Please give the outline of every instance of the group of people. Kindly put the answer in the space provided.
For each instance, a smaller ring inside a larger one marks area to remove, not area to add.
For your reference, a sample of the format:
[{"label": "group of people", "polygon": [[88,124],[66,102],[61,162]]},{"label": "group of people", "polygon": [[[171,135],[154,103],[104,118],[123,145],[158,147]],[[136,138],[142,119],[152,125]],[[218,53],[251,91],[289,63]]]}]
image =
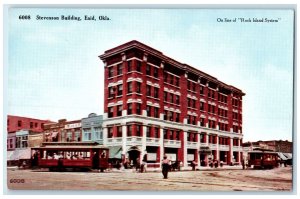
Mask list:
[{"label": "group of people", "polygon": [[[75,160],[78,159],[84,159],[84,158],[82,153],[76,154],[67,153],[65,157],[65,159]],[[47,156],[47,159],[53,159],[57,160],[60,159],[64,159],[63,153],[61,151],[60,153],[56,153],[50,154],[50,152]]]}]

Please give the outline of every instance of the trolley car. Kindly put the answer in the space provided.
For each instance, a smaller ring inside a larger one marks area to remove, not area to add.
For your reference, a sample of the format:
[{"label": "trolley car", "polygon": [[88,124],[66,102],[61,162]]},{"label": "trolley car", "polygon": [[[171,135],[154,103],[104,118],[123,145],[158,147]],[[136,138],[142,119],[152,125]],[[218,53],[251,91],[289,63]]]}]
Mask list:
[{"label": "trolley car", "polygon": [[249,152],[248,153],[248,167],[258,168],[263,169],[267,169],[267,168],[271,169],[278,166],[279,156],[278,158],[278,153],[269,151],[251,151]]},{"label": "trolley car", "polygon": [[100,169],[102,173],[104,170],[108,168],[109,149],[106,147],[104,147],[95,142],[63,142],[59,143],[51,142],[49,143],[43,143],[41,147],[32,148],[31,153],[32,161],[32,167],[49,168],[49,171],[63,171],[67,169]]}]

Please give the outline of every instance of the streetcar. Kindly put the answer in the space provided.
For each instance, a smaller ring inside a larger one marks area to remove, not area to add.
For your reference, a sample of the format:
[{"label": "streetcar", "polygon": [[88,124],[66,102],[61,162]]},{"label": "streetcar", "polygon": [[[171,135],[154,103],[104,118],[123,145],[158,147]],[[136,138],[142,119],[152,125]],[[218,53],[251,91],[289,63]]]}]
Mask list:
[{"label": "streetcar", "polygon": [[71,169],[76,170],[88,170],[95,169],[103,171],[108,168],[109,149],[108,148],[98,144],[97,142],[44,142],[41,147],[36,147],[31,149],[31,163],[33,168],[37,167],[40,168],[47,168],[51,171],[63,171]]},{"label": "streetcar", "polygon": [[261,151],[252,151],[248,152],[248,167],[254,168],[265,169],[271,169],[278,166],[279,161],[279,157],[277,152],[268,151],[264,151],[260,150]]}]

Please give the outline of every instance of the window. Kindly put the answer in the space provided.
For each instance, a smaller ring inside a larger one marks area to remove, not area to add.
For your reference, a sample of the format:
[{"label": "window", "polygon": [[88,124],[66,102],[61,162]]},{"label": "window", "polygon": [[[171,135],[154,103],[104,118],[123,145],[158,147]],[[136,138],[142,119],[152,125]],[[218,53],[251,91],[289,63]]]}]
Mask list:
[{"label": "window", "polygon": [[141,93],[141,83],[140,82],[136,82],[137,86],[137,91],[135,92],[140,93]]},{"label": "window", "polygon": [[164,92],[164,101],[167,101],[168,97],[167,98],[168,94],[167,92]]},{"label": "window", "polygon": [[71,142],[72,140],[72,132],[67,132],[66,135],[66,140],[67,142]]},{"label": "window", "polygon": [[196,102],[193,98],[191,101],[192,103],[191,105],[194,109],[196,105]]},{"label": "window", "polygon": [[117,86],[117,90],[118,94],[117,92],[118,96],[121,96],[123,91],[123,85],[119,85]]},{"label": "window", "polygon": [[118,126],[117,129],[117,137],[122,137],[122,126]]},{"label": "window", "polygon": [[159,89],[155,87],[154,90],[154,97],[157,98],[158,98]]},{"label": "window", "polygon": [[159,129],[160,128],[156,127],[154,129],[154,136],[155,138],[159,138]]},{"label": "window", "polygon": [[192,90],[195,91],[196,91],[196,84],[194,83],[192,83]]},{"label": "window", "polygon": [[81,131],[76,131],[75,134],[75,141],[80,142],[81,140]]},{"label": "window", "polygon": [[191,116],[189,114],[187,117],[187,124],[191,124]]},{"label": "window", "polygon": [[141,114],[141,104],[137,103],[136,106],[136,114],[142,115]]},{"label": "window", "polygon": [[164,82],[167,82],[168,76],[168,74],[166,73],[164,73]]},{"label": "window", "polygon": [[33,122],[30,122],[30,128],[33,128]]},{"label": "window", "polygon": [[170,94],[170,102],[173,103],[173,94]]},{"label": "window", "polygon": [[174,139],[173,135],[174,136],[173,132],[175,131],[171,130],[170,131],[170,137],[169,135],[171,141],[172,140]]},{"label": "window", "polygon": [[9,139],[9,148],[13,148],[13,139]]},{"label": "window", "polygon": [[173,112],[171,111],[168,112],[169,116],[169,120],[172,121],[173,121]]},{"label": "window", "polygon": [[127,128],[127,135],[128,137],[132,136],[132,125],[128,125]]},{"label": "window", "polygon": [[141,136],[141,125],[136,125],[136,134],[137,136]]},{"label": "window", "polygon": [[146,131],[146,137],[150,137],[150,135],[151,127],[147,126]]},{"label": "window", "polygon": [[113,87],[109,87],[109,98],[114,97],[114,88]]},{"label": "window", "polygon": [[130,59],[127,63],[127,71],[130,72],[132,71],[132,61]]},{"label": "window", "polygon": [[175,83],[175,86],[179,86],[179,78],[177,77],[175,77],[174,81],[175,81],[174,85]]},{"label": "window", "polygon": [[149,75],[150,77],[151,73],[151,67],[152,66],[148,65],[146,67],[146,75]]},{"label": "window", "polygon": [[156,107],[154,107],[154,116],[155,118],[159,118],[159,109]]},{"label": "window", "polygon": [[202,86],[200,86],[200,94],[203,95],[204,93],[204,87]]},{"label": "window", "polygon": [[176,116],[175,121],[178,122],[179,122],[179,120],[180,114],[178,113],[176,113]]},{"label": "window", "polygon": [[196,125],[196,117],[195,116],[191,116],[191,124]]},{"label": "window", "polygon": [[128,94],[133,92],[132,89],[132,82],[128,82],[127,84],[128,90]]},{"label": "window", "polygon": [[158,68],[154,67],[153,74],[154,77],[158,77]]},{"label": "window", "polygon": [[147,85],[146,89],[147,95],[147,96],[151,96],[151,86]]},{"label": "window", "polygon": [[173,75],[170,75],[170,84],[173,84]]},{"label": "window", "polygon": [[113,107],[109,107],[108,110],[108,118],[114,117],[113,116]]},{"label": "window", "polygon": [[108,70],[108,76],[111,77],[113,76],[113,67],[109,67]]},{"label": "window", "polygon": [[205,143],[205,135],[204,134],[200,134],[200,141],[201,143]]},{"label": "window", "polygon": [[117,75],[122,75],[122,71],[123,73],[122,69],[123,70],[122,64],[118,64],[120,65],[117,65]]},{"label": "window", "polygon": [[22,126],[22,122],[23,121],[19,120],[17,125],[19,126],[17,127],[21,127]]},{"label": "window", "polygon": [[175,103],[179,105],[179,96],[177,95],[175,95]]},{"label": "window", "polygon": [[167,117],[168,111],[165,110],[164,113],[164,120],[167,120]]},{"label": "window", "polygon": [[204,111],[204,102],[200,102],[200,110],[203,111]]},{"label": "window", "polygon": [[149,117],[151,116],[151,106],[147,106],[146,109],[148,118]]},{"label": "window", "polygon": [[117,106],[117,116],[122,116],[122,105],[118,105],[120,106]]},{"label": "window", "polygon": [[204,120],[205,122],[204,118],[200,118],[200,124],[203,128],[205,125],[205,123]]},{"label": "window", "polygon": [[163,130],[164,138],[165,139],[167,139],[167,129],[165,129]]},{"label": "window", "polygon": [[141,62],[139,61],[137,61],[137,69],[135,69],[139,72],[141,72]]},{"label": "window", "polygon": [[113,127],[108,127],[108,138],[112,138],[113,136]]},{"label": "window", "polygon": [[132,103],[129,103],[128,105],[127,114],[130,115],[132,114]]},{"label": "window", "polygon": [[96,128],[94,129],[95,131],[95,135],[96,139],[103,139],[103,135],[102,128]]},{"label": "window", "polygon": [[176,131],[175,139],[178,140],[179,140],[180,131]]}]

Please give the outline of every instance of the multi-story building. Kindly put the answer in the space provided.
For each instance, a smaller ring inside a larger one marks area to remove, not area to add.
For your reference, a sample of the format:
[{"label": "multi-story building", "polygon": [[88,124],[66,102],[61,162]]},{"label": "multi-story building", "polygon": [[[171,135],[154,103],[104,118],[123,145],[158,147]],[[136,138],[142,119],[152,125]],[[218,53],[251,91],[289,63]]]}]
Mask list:
[{"label": "multi-story building", "polygon": [[82,140],[82,136],[81,130],[82,132],[81,125],[81,120],[67,121],[66,119],[62,119],[57,122],[53,122],[45,124],[44,125],[45,130],[44,137],[44,141],[47,142],[79,142]]},{"label": "multi-story building", "polygon": [[209,157],[213,158],[228,164],[234,162],[240,163],[242,152],[242,98],[245,94],[240,89],[224,83],[212,76],[190,66],[179,62],[165,55],[161,52],[137,41],[132,41],[106,51],[99,57],[104,63],[104,89],[103,144],[109,146],[120,146],[124,156],[134,161],[138,158],[142,159],[146,153],[148,163],[159,163],[165,153],[172,159],[183,162],[183,166],[187,167],[189,162],[195,160],[200,166],[200,161],[207,164]]},{"label": "multi-story building", "polygon": [[36,132],[29,130],[21,130],[14,133],[12,133],[8,134],[8,140],[14,139],[15,140],[14,145],[12,141],[12,143],[8,143],[7,157],[7,161],[8,165],[17,165],[19,162],[19,160],[27,160],[29,161],[31,157],[31,148],[34,147],[40,147],[43,141],[43,132]]},{"label": "multi-story building", "polygon": [[11,133],[22,130],[29,130],[37,132],[43,132],[43,124],[51,122],[48,120],[43,120],[31,118],[19,116],[8,115],[7,118],[7,132],[10,133]]},{"label": "multi-story building", "polygon": [[50,122],[49,120],[43,120],[26,117],[9,115],[7,117],[7,161],[9,165],[16,165],[19,159],[30,159],[30,148],[28,147],[34,146],[38,146],[41,142],[42,134],[44,130],[44,124]]},{"label": "multi-story building", "polygon": [[82,141],[94,141],[100,143],[98,144],[103,144],[103,132],[102,127],[103,117],[102,115],[98,115],[94,113],[90,113],[87,118],[83,118],[81,121],[82,127]]}]

